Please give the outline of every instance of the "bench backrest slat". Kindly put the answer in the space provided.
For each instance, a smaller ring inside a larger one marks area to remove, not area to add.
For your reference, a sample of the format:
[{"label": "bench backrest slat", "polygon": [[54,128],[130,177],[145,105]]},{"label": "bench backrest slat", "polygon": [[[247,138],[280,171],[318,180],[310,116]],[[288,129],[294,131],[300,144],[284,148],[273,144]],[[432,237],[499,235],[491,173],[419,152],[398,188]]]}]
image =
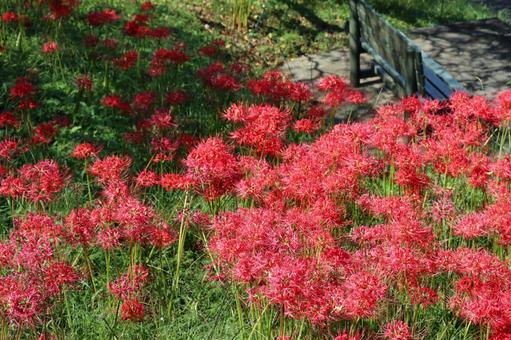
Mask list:
[{"label": "bench backrest slat", "polygon": [[386,19],[379,14],[369,5],[361,1],[357,1],[356,9],[358,12],[359,19],[362,23],[360,31],[362,40],[368,42],[377,53],[387,61],[398,73],[402,74],[406,73],[404,59],[408,58],[406,53],[408,50],[419,51],[418,47],[400,31],[391,26]]},{"label": "bench backrest slat", "polygon": [[[423,68],[426,85],[426,94],[431,97],[436,98],[442,99],[446,99],[450,97],[454,91],[461,90],[459,91],[464,91],[465,89],[462,84],[457,81],[436,62],[425,53],[423,51],[422,55],[423,63]],[[436,91],[434,91],[435,95],[432,95],[431,91],[431,87],[435,87]]]},{"label": "bench backrest slat", "polygon": [[437,99],[444,99],[448,98],[450,94],[448,94],[437,88],[437,86],[433,83],[426,79],[425,84],[424,90],[428,97],[434,98]]}]

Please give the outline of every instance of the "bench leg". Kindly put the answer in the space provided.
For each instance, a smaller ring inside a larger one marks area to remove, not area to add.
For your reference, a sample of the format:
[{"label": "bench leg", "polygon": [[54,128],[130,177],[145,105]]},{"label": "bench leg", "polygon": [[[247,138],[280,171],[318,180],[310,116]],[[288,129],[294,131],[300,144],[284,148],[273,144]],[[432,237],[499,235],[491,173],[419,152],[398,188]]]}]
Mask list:
[{"label": "bench leg", "polygon": [[356,87],[360,87],[360,56],[361,52],[360,29],[360,25],[356,7],[356,0],[350,0],[351,17],[349,21],[349,40],[350,74],[350,82],[351,86]]},{"label": "bench leg", "polygon": [[416,52],[412,49],[408,48],[406,52],[406,56],[403,61],[404,63],[404,72],[403,70],[405,81],[405,96],[411,96],[416,94],[418,90],[417,78],[416,69]]}]

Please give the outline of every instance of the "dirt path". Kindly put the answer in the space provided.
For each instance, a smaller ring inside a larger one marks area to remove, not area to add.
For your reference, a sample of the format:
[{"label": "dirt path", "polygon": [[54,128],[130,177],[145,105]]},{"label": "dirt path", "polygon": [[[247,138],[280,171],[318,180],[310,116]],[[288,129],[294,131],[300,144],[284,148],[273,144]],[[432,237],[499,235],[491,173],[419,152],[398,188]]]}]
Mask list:
[{"label": "dirt path", "polygon": [[451,24],[414,30],[410,35],[420,48],[441,65],[457,80],[463,84],[467,90],[475,94],[492,97],[499,92],[509,87],[507,83],[511,81],[511,26],[495,19],[491,19]]},{"label": "dirt path", "polygon": [[[292,80],[305,82],[310,84],[316,82],[323,77],[330,74],[336,74],[347,80],[349,79],[349,73],[350,69],[348,48],[343,48],[325,53],[312,55],[307,55],[288,61],[281,67],[281,71],[289,76]],[[336,115],[338,119],[343,120],[348,118],[362,120],[371,116],[371,108],[378,107],[382,104],[387,103],[396,99],[392,92],[384,86],[377,76],[374,78],[364,79],[362,85],[359,89],[364,92],[369,100],[367,104],[355,106],[345,106]],[[369,67],[370,63],[370,59],[367,55],[363,55],[361,60],[362,68]]]}]

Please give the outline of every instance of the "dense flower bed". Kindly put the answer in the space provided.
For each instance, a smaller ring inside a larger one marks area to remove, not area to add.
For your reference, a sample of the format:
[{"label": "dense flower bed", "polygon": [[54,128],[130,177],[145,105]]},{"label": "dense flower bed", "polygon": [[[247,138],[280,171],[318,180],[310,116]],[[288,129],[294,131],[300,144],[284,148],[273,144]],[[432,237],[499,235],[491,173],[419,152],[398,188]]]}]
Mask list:
[{"label": "dense flower bed", "polygon": [[[328,75],[313,86],[291,81],[275,70],[256,76],[249,65],[228,61],[226,42],[217,38],[192,48],[158,18],[158,4],[133,2],[126,7],[99,6],[84,7],[76,0],[51,0],[2,3],[1,61],[9,69],[0,98],[0,203],[3,215],[0,248],[0,337],[63,337],[78,326],[72,322],[76,310],[101,310],[111,335],[120,334],[119,323],[171,323],[184,287],[202,284],[182,280],[187,270],[186,250],[205,260],[208,279],[229,293],[232,313],[238,313],[237,336],[252,338],[326,338],[347,339],[376,338],[405,339],[433,336],[505,339],[511,337],[511,271],[509,264],[511,237],[511,162],[510,151],[511,91],[505,91],[492,100],[457,92],[449,101],[442,102],[412,97],[374,109],[373,119],[335,124],[336,111],[367,100],[338,76]],[[75,29],[72,37],[65,29]]]}]

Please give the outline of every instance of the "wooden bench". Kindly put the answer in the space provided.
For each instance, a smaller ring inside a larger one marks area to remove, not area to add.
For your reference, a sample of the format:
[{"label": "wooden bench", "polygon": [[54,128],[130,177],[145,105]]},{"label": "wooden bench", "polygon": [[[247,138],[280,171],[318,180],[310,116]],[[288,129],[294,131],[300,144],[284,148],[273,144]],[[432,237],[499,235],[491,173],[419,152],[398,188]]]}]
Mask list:
[{"label": "wooden bench", "polygon": [[[448,99],[454,91],[466,91],[462,84],[457,81],[440,65],[425,53],[410,39],[402,32],[391,25],[383,16],[378,13],[364,0],[350,0],[351,18],[349,22],[350,70],[350,81],[352,86],[359,87],[362,79],[376,75],[380,75],[384,79],[391,79],[391,87],[399,97],[409,96],[416,94],[436,99]],[[360,66],[360,53],[369,53],[373,59],[373,68],[363,71]]]}]

